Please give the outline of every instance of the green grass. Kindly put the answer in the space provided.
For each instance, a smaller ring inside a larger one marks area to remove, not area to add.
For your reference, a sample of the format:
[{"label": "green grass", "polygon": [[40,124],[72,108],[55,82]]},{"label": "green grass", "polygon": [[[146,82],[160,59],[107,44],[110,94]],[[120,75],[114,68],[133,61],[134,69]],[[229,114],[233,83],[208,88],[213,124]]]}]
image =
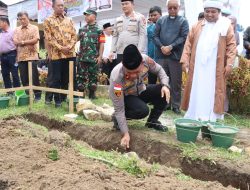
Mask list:
[{"label": "green grass", "polygon": [[52,161],[56,161],[59,160],[59,155],[58,151],[56,147],[51,148],[48,152],[48,158],[52,160]]},{"label": "green grass", "polygon": [[139,159],[133,156],[129,157],[125,155],[123,155],[115,151],[108,152],[91,149],[82,146],[74,141],[73,142],[73,147],[84,156],[88,158],[100,161],[111,166],[125,171],[129,173],[138,177],[145,177],[157,171],[159,167],[160,166],[156,164],[150,165],[146,164]]},{"label": "green grass", "polygon": [[187,181],[192,180],[192,177],[186,175],[181,172],[180,169],[177,169],[175,173],[176,176],[178,180],[183,181]]},{"label": "green grass", "polygon": [[207,145],[203,144],[185,143],[181,143],[177,145],[176,146],[183,152],[181,153],[183,157],[187,157],[193,160],[198,160],[196,159],[204,160],[217,161],[223,159],[223,160],[240,161],[248,160],[249,162],[249,158],[246,155],[238,153],[233,152],[229,152],[227,149],[221,148],[217,148]]}]

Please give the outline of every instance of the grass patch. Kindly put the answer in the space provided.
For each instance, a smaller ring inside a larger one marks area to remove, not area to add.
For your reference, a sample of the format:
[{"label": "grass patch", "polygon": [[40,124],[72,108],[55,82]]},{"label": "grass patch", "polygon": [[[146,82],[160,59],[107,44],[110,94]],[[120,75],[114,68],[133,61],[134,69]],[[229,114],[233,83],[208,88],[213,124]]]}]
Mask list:
[{"label": "grass patch", "polygon": [[89,158],[103,162],[109,165],[125,171],[135,176],[140,177],[145,177],[157,171],[159,167],[157,164],[149,165],[139,159],[135,156],[131,156],[123,155],[115,151],[110,152],[95,150],[86,148],[75,142],[73,142],[73,147],[84,156],[88,158]]},{"label": "grass patch", "polygon": [[182,152],[182,156],[185,157],[191,158],[193,160],[197,160],[197,159],[201,160],[205,160],[216,161],[223,159],[223,160],[240,161],[249,160],[247,156],[243,154],[232,152],[230,152],[226,149],[222,148],[218,148],[207,145],[202,144],[186,143],[180,143],[178,146]]},{"label": "grass patch", "polygon": [[177,170],[175,173],[176,176],[178,180],[183,181],[187,181],[192,180],[192,177],[188,176],[184,174],[178,169]]},{"label": "grass patch", "polygon": [[57,148],[54,147],[48,151],[48,158],[52,160],[52,161],[56,161],[59,160],[59,154]]}]

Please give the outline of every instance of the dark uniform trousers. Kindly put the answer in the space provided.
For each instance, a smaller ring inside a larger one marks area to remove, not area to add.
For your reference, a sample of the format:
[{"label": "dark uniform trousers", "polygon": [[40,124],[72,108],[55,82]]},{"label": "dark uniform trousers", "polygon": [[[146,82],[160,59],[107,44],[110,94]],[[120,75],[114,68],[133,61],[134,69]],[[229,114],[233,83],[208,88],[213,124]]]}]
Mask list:
[{"label": "dark uniform trousers", "polygon": [[[20,87],[20,82],[18,72],[18,64],[16,64],[16,58],[17,54],[16,50],[14,50],[7,53],[2,54],[1,57],[1,70],[4,83],[5,88]],[[10,73],[11,73],[13,81],[13,83],[11,82]]]},{"label": "dark uniform trousers", "polygon": [[[69,76],[69,61],[73,61],[75,66],[75,56],[71,58],[68,58],[56,60],[52,60],[48,65],[48,74],[47,83],[48,87],[52,88],[68,90]],[[61,104],[61,102],[66,100],[67,95],[63,94],[55,93],[47,93],[46,96],[46,101],[51,101],[54,94],[54,100],[56,104]],[[74,77],[75,75],[75,67],[74,68]]]},{"label": "dark uniform trousers", "polygon": [[[21,81],[23,86],[29,86],[29,82],[28,65],[28,61],[20,61],[18,63],[20,74]],[[32,71],[33,85],[38,86],[40,86],[39,75],[37,67],[37,61],[32,61]],[[34,90],[35,98],[40,99],[41,97],[41,91],[37,90]]]},{"label": "dark uniform trousers", "polygon": [[161,65],[165,71],[169,78],[171,100],[170,100],[172,108],[179,108],[181,103],[181,94],[182,76],[182,68],[180,62],[178,61],[167,58],[162,58],[164,59],[157,59],[157,63]]},{"label": "dark uniform trousers", "polygon": [[153,105],[153,109],[151,111],[149,116],[148,121],[157,121],[161,115],[168,103],[166,101],[166,97],[161,98],[161,90],[162,86],[159,84],[151,84],[153,85],[148,85],[145,91],[144,91],[138,96],[129,95],[124,97],[125,109],[125,115],[127,119],[141,119],[146,117],[149,113],[149,109],[147,105],[147,103],[151,103]]}]

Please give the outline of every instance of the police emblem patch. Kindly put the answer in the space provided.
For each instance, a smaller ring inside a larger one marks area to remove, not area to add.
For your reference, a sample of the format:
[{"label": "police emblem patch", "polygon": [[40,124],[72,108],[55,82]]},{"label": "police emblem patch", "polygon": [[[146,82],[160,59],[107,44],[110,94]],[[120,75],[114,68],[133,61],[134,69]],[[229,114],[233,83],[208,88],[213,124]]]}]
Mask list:
[{"label": "police emblem patch", "polygon": [[122,85],[120,84],[115,84],[114,87],[114,93],[117,97],[121,97],[122,95]]}]

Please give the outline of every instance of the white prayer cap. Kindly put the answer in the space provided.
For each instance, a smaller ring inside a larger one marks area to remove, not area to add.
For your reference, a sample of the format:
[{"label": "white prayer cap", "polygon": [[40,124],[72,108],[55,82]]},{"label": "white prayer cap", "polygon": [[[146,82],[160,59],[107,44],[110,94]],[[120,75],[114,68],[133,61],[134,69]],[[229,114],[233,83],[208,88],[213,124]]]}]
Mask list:
[{"label": "white prayer cap", "polygon": [[219,0],[206,0],[204,3],[204,8],[216,8],[220,10],[223,8],[223,3]]}]

